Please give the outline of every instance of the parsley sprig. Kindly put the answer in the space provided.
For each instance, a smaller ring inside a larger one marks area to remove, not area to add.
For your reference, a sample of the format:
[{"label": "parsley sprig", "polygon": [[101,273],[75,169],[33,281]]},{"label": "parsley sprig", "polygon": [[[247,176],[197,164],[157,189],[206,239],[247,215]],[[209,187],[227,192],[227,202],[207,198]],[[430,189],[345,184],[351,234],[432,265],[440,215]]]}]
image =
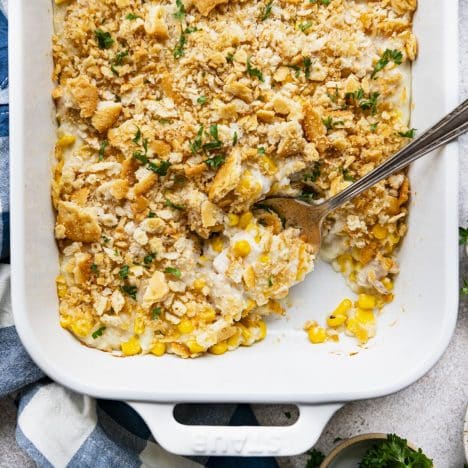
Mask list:
[{"label": "parsley sprig", "polygon": [[108,145],[108,141],[107,140],[103,140],[101,143],[98,154],[98,161],[102,161],[104,158],[106,149]]},{"label": "parsley sprig", "polygon": [[187,40],[187,36],[192,33],[198,31],[199,29],[195,27],[186,27],[184,30],[183,28],[180,36],[173,51],[173,54],[174,58],[178,59],[185,55],[185,48]]},{"label": "parsley sprig", "polygon": [[309,3],[314,4],[321,4],[327,6],[330,4],[331,0],[309,0]]},{"label": "parsley sprig", "polygon": [[408,445],[406,440],[401,438],[394,434],[388,434],[386,440],[372,447],[366,452],[359,465],[360,468],[390,468],[399,467],[403,468],[407,467],[416,468],[433,468],[433,462],[419,449],[416,451],[411,449]]},{"label": "parsley sprig", "polygon": [[225,161],[225,156],[221,154],[219,154],[209,158],[204,161],[207,166],[213,169],[217,169],[223,165]]},{"label": "parsley sprig", "polygon": [[391,61],[398,65],[402,63],[403,57],[402,53],[398,50],[386,49],[383,54],[374,67],[374,69],[371,75],[372,80],[373,78],[374,80],[378,72],[385,68],[387,64]]}]

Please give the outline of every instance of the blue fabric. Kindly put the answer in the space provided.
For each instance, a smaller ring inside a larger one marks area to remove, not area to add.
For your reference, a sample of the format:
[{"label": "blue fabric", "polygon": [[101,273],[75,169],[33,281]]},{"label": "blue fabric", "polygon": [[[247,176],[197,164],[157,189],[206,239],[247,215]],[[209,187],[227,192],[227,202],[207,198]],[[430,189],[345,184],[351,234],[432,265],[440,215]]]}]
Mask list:
[{"label": "blue fabric", "polygon": [[[113,467],[134,467],[141,466],[140,455],[151,438],[150,430],[136,412],[123,402],[98,400],[95,415],[97,423],[84,442],[69,459],[67,466],[74,467],[106,468]],[[31,433],[31,427],[23,428],[21,424],[21,417],[32,406],[39,392],[44,393],[59,387],[48,379],[33,362],[23,347],[14,326],[0,326],[0,397],[17,391],[19,421],[16,433],[17,442],[39,467],[50,467],[54,466],[40,448],[41,443],[28,437],[25,433]],[[9,159],[8,146],[9,124],[9,107],[5,98],[8,85],[8,76],[7,37],[8,23],[4,15],[0,13],[0,94],[6,102],[0,102],[0,262],[6,264],[9,260]],[[256,459],[246,458],[213,457],[209,459],[193,459],[210,467],[277,467],[276,461],[271,458]],[[230,406],[226,414],[232,414],[230,425],[256,425],[257,421],[248,405]],[[51,411],[60,411],[61,402],[49,401]],[[9,311],[0,308],[0,317],[7,316]],[[50,434],[56,437],[62,428],[56,427],[57,434]],[[8,295],[10,290],[4,289],[3,296]],[[36,421],[40,432],[42,421]],[[77,396],[83,400],[87,397]],[[217,419],[219,423],[227,422]]]}]

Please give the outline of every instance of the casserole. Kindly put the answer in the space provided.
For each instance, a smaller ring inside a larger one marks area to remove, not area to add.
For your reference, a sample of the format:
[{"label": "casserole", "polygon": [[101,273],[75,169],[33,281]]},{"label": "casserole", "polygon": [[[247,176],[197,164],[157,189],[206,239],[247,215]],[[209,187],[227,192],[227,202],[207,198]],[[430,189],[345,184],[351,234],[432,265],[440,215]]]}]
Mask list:
[{"label": "casserole", "polygon": [[[410,210],[409,231],[400,253],[402,271],[395,287],[395,300],[380,319],[379,335],[363,350],[350,341],[314,347],[307,342],[301,329],[304,321],[320,317],[348,292],[346,284],[326,265],[319,261],[315,273],[293,291],[291,318],[271,324],[269,336],[253,350],[244,349],[222,356],[189,361],[171,357],[155,360],[148,356],[119,359],[82,346],[58,325],[54,279],[58,272],[57,249],[52,235],[54,218],[49,196],[49,186],[51,162],[48,158],[55,140],[54,109],[50,97],[52,10],[48,0],[33,2],[19,1],[10,7],[10,43],[16,46],[10,50],[11,96],[11,164],[12,228],[12,300],[18,333],[31,356],[50,377],[74,390],[97,397],[129,400],[142,415],[160,444],[172,452],[187,454],[284,455],[303,452],[314,443],[325,423],[341,402],[384,395],[405,387],[427,372],[447,346],[456,320],[457,302],[457,151],[454,144],[414,165],[410,172],[413,194]],[[422,130],[456,105],[456,30],[450,26],[456,21],[457,2],[452,0],[441,6],[433,0],[426,0],[417,11],[414,30],[421,46],[419,58],[413,69],[413,93],[415,104],[412,126]],[[292,402],[300,405],[300,419],[290,427],[250,428],[189,427],[174,422],[172,402],[202,402]]]}]

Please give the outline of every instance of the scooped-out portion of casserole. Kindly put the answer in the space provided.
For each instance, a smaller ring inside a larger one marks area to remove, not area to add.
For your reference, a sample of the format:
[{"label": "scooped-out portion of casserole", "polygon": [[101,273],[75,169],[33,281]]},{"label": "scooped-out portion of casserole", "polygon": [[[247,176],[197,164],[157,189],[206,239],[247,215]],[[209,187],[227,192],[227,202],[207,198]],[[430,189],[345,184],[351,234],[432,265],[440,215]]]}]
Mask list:
[{"label": "scooped-out portion of casserole", "polygon": [[[294,228],[284,228],[281,218],[256,203],[273,194],[293,194],[313,203],[332,196],[375,167],[406,143],[415,130],[407,128],[410,96],[410,64],[416,57],[417,43],[411,31],[416,0],[272,0],[268,1],[240,0],[55,0],[54,73],[58,129],[51,199],[57,212],[55,234],[60,251],[60,274],[57,279],[61,324],[87,345],[120,355],[173,353],[187,359],[208,352],[218,354],[262,340],[267,332],[263,316],[283,313],[282,298],[313,269],[315,253]],[[322,256],[343,273],[360,300],[346,303],[326,328],[308,324],[310,341],[338,340],[342,331],[355,336],[364,344],[375,332],[374,312],[392,299],[393,278],[399,269],[393,253],[405,233],[409,184],[404,173],[389,178],[332,215],[326,221]]]}]

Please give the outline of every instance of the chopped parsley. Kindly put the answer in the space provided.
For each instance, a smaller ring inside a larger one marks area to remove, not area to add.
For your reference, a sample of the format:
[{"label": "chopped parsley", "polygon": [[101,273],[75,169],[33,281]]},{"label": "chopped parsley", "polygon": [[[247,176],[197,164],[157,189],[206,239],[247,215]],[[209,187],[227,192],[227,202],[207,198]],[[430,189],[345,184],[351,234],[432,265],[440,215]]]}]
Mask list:
[{"label": "chopped parsley", "polygon": [[230,53],[229,53],[226,55],[226,59],[228,63],[233,63],[234,59],[234,54]]},{"label": "chopped parsley", "polygon": [[110,238],[106,237],[107,236],[102,236],[103,240],[104,243],[106,244],[110,242]]},{"label": "chopped parsley", "polygon": [[305,181],[316,182],[321,173],[320,167],[321,163],[317,161],[314,164],[311,171],[304,174],[303,179]]},{"label": "chopped parsley", "polygon": [[192,152],[194,154],[200,151],[202,147],[202,139],[203,135],[204,127],[205,126],[201,125],[196,135],[194,140],[190,144],[190,148]]},{"label": "chopped parsley", "polygon": [[398,134],[399,136],[411,139],[414,138],[417,130],[414,128],[412,128],[405,132],[398,132]]},{"label": "chopped parsley", "polygon": [[139,18],[141,18],[141,17],[133,13],[130,13],[126,15],[126,19],[131,21],[135,20]]},{"label": "chopped parsley", "polygon": [[398,65],[402,63],[403,57],[402,53],[397,50],[386,49],[383,54],[374,67],[374,69],[371,75],[371,79],[375,79],[376,74],[382,70],[391,61]]},{"label": "chopped parsley", "polygon": [[160,317],[162,311],[161,307],[154,307],[152,310],[152,320],[154,320]]},{"label": "chopped parsley", "polygon": [[332,94],[328,92],[327,93],[328,98],[334,103],[337,103],[339,95],[338,86],[336,86],[333,94]]},{"label": "chopped parsley", "polygon": [[305,57],[303,60],[304,72],[305,78],[308,79],[310,78],[311,61],[310,57]]},{"label": "chopped parsley", "polygon": [[260,155],[265,155],[266,153],[266,151],[264,147],[258,147],[257,149],[257,153]]},{"label": "chopped parsley", "polygon": [[262,73],[259,69],[255,68],[251,65],[251,58],[249,57],[248,56],[246,70],[247,72],[250,77],[255,77],[261,81],[262,82],[264,82],[264,78]]},{"label": "chopped parsley", "polygon": [[147,255],[146,255],[143,260],[145,265],[147,265],[151,264],[156,256],[156,254],[152,253]]},{"label": "chopped parsley", "polygon": [[93,263],[90,267],[91,271],[95,274],[99,273],[98,272],[98,267],[97,265]]},{"label": "chopped parsley", "polygon": [[306,463],[306,468],[319,468],[321,464],[325,458],[325,455],[321,452],[314,448],[307,452],[307,453],[309,457]]},{"label": "chopped parsley", "polygon": [[309,22],[301,23],[298,25],[298,29],[302,31],[302,32],[306,32],[313,24],[313,22],[307,21]]},{"label": "chopped parsley", "polygon": [[468,228],[459,227],[459,245],[466,245],[468,242]]},{"label": "chopped parsley", "polygon": [[308,79],[310,78],[310,74],[312,62],[310,58],[311,57],[304,57],[303,59],[302,67],[300,66],[296,64],[291,65],[287,65],[289,69],[290,68],[295,71],[295,78],[299,78],[301,71],[302,68],[303,67],[305,78]]},{"label": "chopped parsley", "polygon": [[159,163],[148,162],[148,169],[161,176],[166,176],[169,168],[171,165],[170,161],[163,160]]},{"label": "chopped parsley", "polygon": [[101,337],[106,328],[107,327],[103,326],[99,328],[92,333],[92,338],[94,339],[98,339],[96,338]]},{"label": "chopped parsley", "polygon": [[185,210],[185,208],[184,206],[173,203],[170,199],[166,198],[165,201],[165,206],[181,211]]},{"label": "chopped parsley", "polygon": [[322,122],[328,130],[329,130],[333,129],[339,125],[344,125],[344,122],[342,121],[334,121],[332,117],[330,116],[328,116],[328,117],[324,119],[322,117]]},{"label": "chopped parsley", "polygon": [[125,285],[121,286],[121,291],[133,299],[136,300],[137,288],[136,286],[130,285],[126,284],[128,285]]},{"label": "chopped parsley", "polygon": [[355,182],[356,180],[352,175],[349,170],[350,169],[344,168],[341,169],[343,177],[344,181]]},{"label": "chopped parsley", "polygon": [[359,87],[359,89],[353,92],[349,92],[344,95],[348,105],[353,101],[363,110],[370,110],[373,116],[377,111],[377,100],[381,93],[375,92],[371,92],[366,96],[363,89]]},{"label": "chopped parsley", "polygon": [[268,279],[268,286],[271,287],[273,286],[273,283],[271,275]]},{"label": "chopped parsley", "polygon": [[232,145],[235,146],[237,144],[238,140],[238,135],[236,131],[235,131],[232,138]]},{"label": "chopped parsley", "polygon": [[124,50],[119,52],[118,52],[114,58],[111,65],[111,70],[114,74],[118,76],[118,72],[115,68],[115,66],[121,66],[123,63],[124,58],[128,56],[129,55],[129,51],[128,50]]},{"label": "chopped parsley", "polygon": [[361,109],[366,110],[370,110],[372,115],[374,115],[377,111],[377,100],[380,95],[381,94],[377,92],[373,92],[368,95],[367,99],[364,99],[360,101],[359,106]]},{"label": "chopped parsley", "polygon": [[119,275],[121,279],[127,279],[129,274],[129,266],[127,265],[123,265],[125,266],[122,266],[119,272]]},{"label": "chopped parsley", "polygon": [[177,59],[185,55],[185,47],[187,40],[187,35],[192,33],[198,31],[198,28],[194,27],[187,27],[184,31],[183,29],[179,38],[173,51],[173,56]]},{"label": "chopped parsley", "polygon": [[326,6],[330,4],[331,0],[309,0],[309,3],[314,4],[319,4],[326,5]]},{"label": "chopped parsley", "polygon": [[378,122],[376,122],[371,124],[370,123],[370,128],[371,132],[375,132],[377,130]]},{"label": "chopped parsley", "polygon": [[103,160],[105,155],[105,151],[108,145],[108,141],[106,140],[105,140],[101,142],[101,143],[98,154],[98,160],[101,161]]},{"label": "chopped parsley", "polygon": [[205,105],[207,102],[207,97],[205,96],[201,96],[197,99],[197,103],[201,105]]},{"label": "chopped parsley", "polygon": [[218,129],[218,125],[211,125],[209,129],[209,134],[213,140],[205,144],[202,147],[204,151],[212,151],[212,150],[220,148],[222,146],[222,142],[219,139]]},{"label": "chopped parsley", "polygon": [[151,211],[149,212],[147,217],[150,218],[155,218],[156,216],[157,215],[153,212]]},{"label": "chopped parsley", "polygon": [[270,17],[272,10],[273,0],[270,0],[263,9],[261,17],[261,21],[264,21]]},{"label": "chopped parsley", "polygon": [[137,132],[136,130],[135,135],[132,141],[134,144],[139,145],[140,143],[141,138],[142,134],[140,129],[141,128],[137,127]]},{"label": "chopped parsley", "polygon": [[217,169],[223,165],[225,161],[225,156],[221,154],[219,154],[207,159],[204,161],[207,166],[213,169]]},{"label": "chopped parsley", "polygon": [[181,271],[177,268],[171,267],[167,267],[166,269],[165,267],[164,273],[169,274],[179,279],[181,278]]},{"label": "chopped parsley", "polygon": [[95,30],[95,37],[97,41],[99,49],[108,49],[113,45],[114,41],[111,36],[110,32],[105,32],[100,29],[96,29],[98,30]]},{"label": "chopped parsley", "polygon": [[179,21],[183,21],[183,20],[185,16],[186,12],[184,4],[182,0],[176,0],[176,5],[177,9],[175,13],[174,14],[174,18],[178,20]]}]

